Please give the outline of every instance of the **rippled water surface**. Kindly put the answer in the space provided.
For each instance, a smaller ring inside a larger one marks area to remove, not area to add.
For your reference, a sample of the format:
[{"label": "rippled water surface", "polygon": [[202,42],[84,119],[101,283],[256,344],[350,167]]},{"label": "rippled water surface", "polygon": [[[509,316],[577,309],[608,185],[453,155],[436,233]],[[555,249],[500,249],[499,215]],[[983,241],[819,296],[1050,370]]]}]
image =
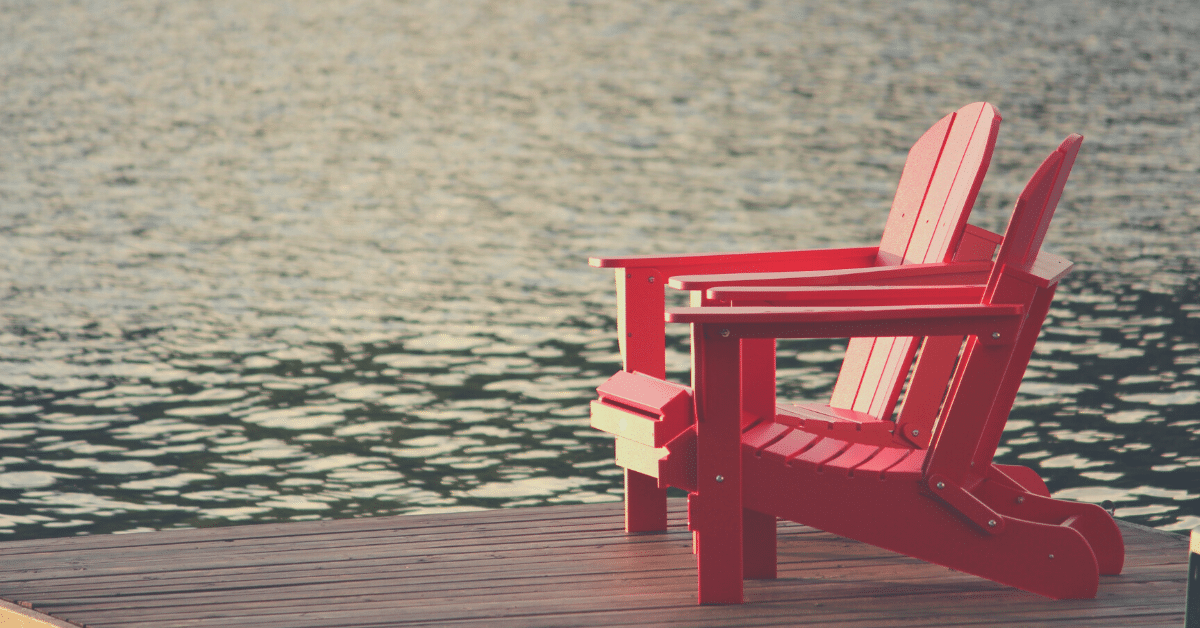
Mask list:
[{"label": "rippled water surface", "polygon": [[[991,100],[1005,117],[995,157],[971,222],[1001,231],[1012,202],[1037,163],[1070,131],[1087,136],[1047,245],[1077,261],[1077,271],[1063,283],[1008,427],[1000,460],[1036,467],[1059,497],[1116,504],[1118,516],[1174,531],[1200,525],[1200,198],[1200,5],[1190,2],[784,2],[316,1],[171,3],[140,0],[47,3],[0,0],[0,472],[0,531],[13,538],[621,499],[610,439],[587,427],[587,401],[618,365],[611,275],[585,266],[588,254],[804,248],[877,242],[907,148],[936,119],[970,101]],[[781,344],[782,393],[796,399],[828,394],[838,363],[838,341]],[[687,379],[686,328],[672,329],[671,377]]]}]

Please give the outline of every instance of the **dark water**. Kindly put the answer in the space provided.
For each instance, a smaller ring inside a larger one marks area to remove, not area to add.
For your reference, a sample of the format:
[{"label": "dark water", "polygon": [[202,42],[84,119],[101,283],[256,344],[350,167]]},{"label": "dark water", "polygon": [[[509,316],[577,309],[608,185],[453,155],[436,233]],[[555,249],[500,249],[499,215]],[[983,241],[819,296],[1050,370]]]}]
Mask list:
[{"label": "dark water", "polygon": [[[1038,162],[1070,131],[1087,136],[1047,244],[1077,262],[1077,272],[1064,282],[1009,425],[1001,460],[1034,465],[1059,497],[1116,503],[1118,516],[1174,531],[1200,525],[1200,114],[1200,4],[1179,2],[548,2],[211,2],[95,1],[45,3],[0,0],[0,465],[0,530],[15,538],[621,499],[609,438],[586,427],[592,389],[618,368],[611,275],[585,266],[588,254],[804,248],[877,242],[907,148],[932,122],[969,101],[991,100],[1005,116],[995,157],[971,222],[1000,231],[1015,197]],[[782,344],[784,397],[827,395],[836,371],[838,342]],[[672,377],[687,380],[686,328],[672,329]]]}]

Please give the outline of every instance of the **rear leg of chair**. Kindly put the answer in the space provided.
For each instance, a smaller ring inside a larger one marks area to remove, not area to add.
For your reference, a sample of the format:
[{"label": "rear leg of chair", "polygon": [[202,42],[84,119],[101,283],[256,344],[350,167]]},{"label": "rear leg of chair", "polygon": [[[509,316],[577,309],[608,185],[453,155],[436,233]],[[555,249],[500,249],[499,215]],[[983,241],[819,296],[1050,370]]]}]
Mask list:
[{"label": "rear leg of chair", "polygon": [[[1005,516],[999,527],[980,526],[925,490],[919,470],[897,473],[896,469],[920,467],[917,453],[902,459],[887,449],[854,468],[851,476],[828,462],[823,473],[808,465],[786,465],[786,455],[773,455],[769,447],[760,457],[752,450],[744,454],[746,481],[745,506],[820,529],[1051,598],[1094,598],[1099,581],[1096,556],[1081,531],[1072,526],[1041,523]],[[853,448],[843,455],[857,454]]]},{"label": "rear leg of chair", "polygon": [[[655,268],[617,268],[615,273],[618,305],[618,336],[624,371],[639,372],[661,379],[665,377],[665,326],[662,320],[664,305],[664,279]],[[658,488],[657,479],[635,471],[625,470],[625,520],[627,532],[666,531],[666,490]]]},{"label": "rear leg of chair", "polygon": [[744,576],[748,579],[775,579],[777,575],[777,554],[776,517],[744,508],[743,525]]},{"label": "rear leg of chair", "polygon": [[1113,575],[1121,573],[1124,560],[1124,546],[1122,534],[1110,514],[1098,505],[1060,500],[1019,491],[988,480],[978,490],[978,496],[993,509],[1006,517],[1017,518],[1038,523],[1072,528],[1080,533],[1092,548],[1100,574]]},{"label": "rear leg of chair", "polygon": [[625,527],[627,532],[664,531],[667,527],[667,513],[666,490],[658,488],[658,479],[630,469],[625,469]]},{"label": "rear leg of chair", "polygon": [[993,470],[1003,475],[1003,480],[1007,480],[1031,493],[1045,497],[1049,497],[1050,493],[1044,481],[1037,472],[1027,466],[999,464],[992,463]]}]

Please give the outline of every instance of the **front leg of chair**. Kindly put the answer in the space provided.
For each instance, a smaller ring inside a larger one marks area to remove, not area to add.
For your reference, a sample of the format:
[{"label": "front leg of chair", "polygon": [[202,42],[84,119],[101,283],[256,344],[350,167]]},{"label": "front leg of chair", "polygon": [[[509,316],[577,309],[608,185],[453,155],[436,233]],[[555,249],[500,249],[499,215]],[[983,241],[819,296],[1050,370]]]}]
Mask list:
[{"label": "front leg of chair", "polygon": [[737,604],[743,602],[743,577],[744,573],[741,439],[740,342],[717,324],[692,326],[693,366],[693,386],[696,396],[697,418],[697,493],[692,497],[690,523],[696,534],[699,602],[703,604]]},{"label": "front leg of chair", "polygon": [[[615,272],[618,304],[618,335],[623,367],[626,372],[640,372],[660,379],[665,378],[665,324],[663,320],[665,279],[654,268],[617,268]],[[660,489],[656,479],[636,471],[625,470],[625,526],[627,532],[661,531],[667,528],[666,489]]]}]

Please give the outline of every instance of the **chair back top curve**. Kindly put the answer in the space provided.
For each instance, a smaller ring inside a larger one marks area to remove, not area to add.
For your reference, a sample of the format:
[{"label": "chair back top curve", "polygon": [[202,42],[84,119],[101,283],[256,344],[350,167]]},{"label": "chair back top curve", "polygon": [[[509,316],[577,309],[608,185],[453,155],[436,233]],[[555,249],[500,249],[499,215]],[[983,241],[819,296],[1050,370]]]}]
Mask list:
[{"label": "chair back top curve", "polygon": [[1083,140],[1083,135],[1071,134],[1041,164],[1017,200],[989,281],[992,290],[1006,266],[1026,272],[1030,271],[1040,251],[1052,218]]},{"label": "chair back top curve", "polygon": [[998,133],[1001,117],[991,103],[977,102],[965,106],[941,119],[922,135],[909,151],[880,243],[877,265],[941,262],[950,261],[966,224],[967,219],[988,168]]},{"label": "chair back top curve", "polygon": [[[1001,117],[991,103],[977,102],[965,106],[941,119],[922,135],[909,151],[880,243],[875,265],[951,262],[966,226],[967,219],[988,168],[998,133]],[[865,413],[879,420],[889,419],[894,409],[918,343],[915,338],[851,338],[829,405]]]}]

